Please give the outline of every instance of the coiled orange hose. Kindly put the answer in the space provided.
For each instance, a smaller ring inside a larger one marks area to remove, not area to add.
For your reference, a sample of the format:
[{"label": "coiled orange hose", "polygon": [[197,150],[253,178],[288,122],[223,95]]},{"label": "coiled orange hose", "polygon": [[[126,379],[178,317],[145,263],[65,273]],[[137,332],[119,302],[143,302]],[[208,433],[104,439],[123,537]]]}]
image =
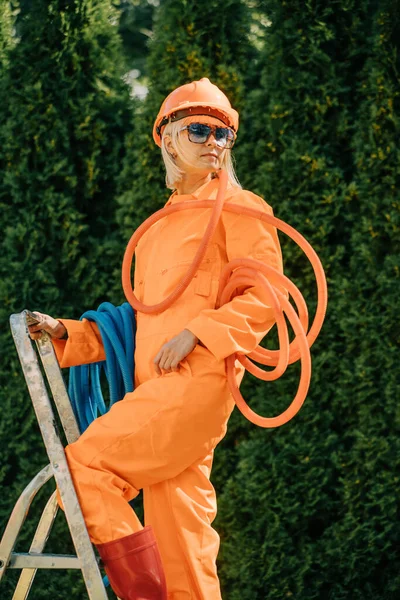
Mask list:
[{"label": "coiled orange hose", "polygon": [[[316,278],[318,302],[314,321],[308,333],[308,310],[304,299],[299,289],[287,277],[271,267],[255,259],[243,258],[232,260],[222,269],[216,305],[217,309],[235,296],[235,289],[241,286],[254,286],[256,281],[267,293],[276,318],[280,348],[276,350],[268,350],[259,346],[246,356],[237,352],[225,359],[228,384],[235,401],[242,414],[253,423],[265,428],[277,427],[287,423],[300,409],[308,392],[311,376],[311,360],[310,349],[319,334],[325,317],[327,305],[327,285],[324,271],[319,257],[304,237],[288,224],[260,210],[244,207],[230,202],[223,204],[228,180],[226,171],[220,170],[218,174],[220,182],[216,200],[203,200],[187,201],[171,205],[156,212],[140,225],[131,238],[125,251],[122,268],[122,284],[126,298],[135,310],[149,314],[154,314],[162,312],[181,296],[190,283],[197,271],[217,226],[222,210],[250,216],[265,221],[285,233],[299,245],[310,261]],[[175,212],[194,208],[212,208],[211,219],[191,265],[175,290],[165,299],[156,305],[148,306],[139,301],[133,293],[131,281],[131,269],[134,252],[141,237],[156,221]],[[295,398],[287,409],[278,416],[270,418],[259,416],[247,404],[240,393],[235,377],[234,360],[238,359],[248,371],[262,380],[271,381],[278,379],[286,370],[288,365],[301,359],[301,373],[299,385]],[[288,328],[283,313],[285,313],[295,333],[295,339],[289,344]],[[297,314],[288,299],[275,286],[281,286],[289,292],[296,306]],[[265,371],[254,364],[250,358],[261,364],[277,367],[270,371]]]}]

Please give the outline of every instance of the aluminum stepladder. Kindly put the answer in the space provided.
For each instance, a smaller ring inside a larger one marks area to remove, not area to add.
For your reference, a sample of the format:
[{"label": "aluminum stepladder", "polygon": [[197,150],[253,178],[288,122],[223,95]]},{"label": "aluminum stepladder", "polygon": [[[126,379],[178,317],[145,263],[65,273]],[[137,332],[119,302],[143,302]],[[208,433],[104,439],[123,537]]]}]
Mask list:
[{"label": "aluminum stepladder", "polygon": [[[28,334],[27,325],[37,322],[28,310],[10,316],[11,330],[50,463],[37,474],[23,491],[14,507],[0,543],[0,583],[7,569],[23,569],[11,600],[24,600],[28,597],[37,569],[81,569],[89,600],[108,600],[108,596],[104,585],[95,553],[88,534],[69,471],[63,445],[58,433],[52,406],[40,367],[38,354],[40,357],[68,444],[76,441],[80,433],[55,353],[49,336],[43,332],[41,339],[33,342]],[[49,499],[43,511],[28,553],[17,553],[13,551],[19,534],[35,495],[53,476],[59,489],[69,529],[76,552],[76,556],[43,554],[43,550],[49,535],[58,510],[55,490]],[[39,353],[34,351],[34,342]]]}]

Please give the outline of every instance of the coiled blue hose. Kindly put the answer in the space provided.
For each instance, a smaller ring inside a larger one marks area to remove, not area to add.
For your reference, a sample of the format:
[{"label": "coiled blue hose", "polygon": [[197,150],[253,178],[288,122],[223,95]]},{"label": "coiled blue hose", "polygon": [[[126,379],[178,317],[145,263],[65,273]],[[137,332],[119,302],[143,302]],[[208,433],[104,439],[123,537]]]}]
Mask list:
[{"label": "coiled blue hose", "polygon": [[[125,394],[134,390],[134,359],[136,324],[134,310],[127,302],[118,307],[108,302],[104,302],[96,310],[90,310],[81,315],[80,320],[87,319],[94,322],[98,325],[105,351],[106,360],[86,365],[70,367],[68,391],[81,434],[83,433],[94,419],[106,413],[114,403],[122,399]],[[108,381],[110,397],[108,409],[106,406],[101,389],[100,378],[102,369],[104,369]]]},{"label": "coiled blue hose", "polygon": [[[96,311],[90,310],[81,315],[80,320],[87,319],[94,322],[98,325],[105,351],[106,361],[71,367],[69,373],[69,382],[68,391],[81,434],[85,431],[92,421],[109,410],[114,403],[122,399],[125,394],[134,390],[134,359],[136,324],[134,310],[127,302],[118,307],[108,302],[103,302]],[[108,381],[110,398],[108,410],[103,397],[100,381],[101,371],[103,367]],[[109,586],[108,576],[103,576],[103,582],[105,586]]]}]

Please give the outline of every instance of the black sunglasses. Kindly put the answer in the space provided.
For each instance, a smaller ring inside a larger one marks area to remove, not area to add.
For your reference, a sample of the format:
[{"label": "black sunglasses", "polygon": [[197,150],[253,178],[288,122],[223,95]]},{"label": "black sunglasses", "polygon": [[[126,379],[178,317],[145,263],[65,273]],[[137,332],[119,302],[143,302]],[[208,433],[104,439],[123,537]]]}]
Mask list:
[{"label": "black sunglasses", "polygon": [[180,129],[180,131],[188,129],[188,137],[191,142],[201,144],[207,142],[212,132],[216,140],[218,146],[224,148],[228,149],[232,148],[236,140],[236,136],[233,130],[227,127],[212,126],[201,123],[192,123]]}]

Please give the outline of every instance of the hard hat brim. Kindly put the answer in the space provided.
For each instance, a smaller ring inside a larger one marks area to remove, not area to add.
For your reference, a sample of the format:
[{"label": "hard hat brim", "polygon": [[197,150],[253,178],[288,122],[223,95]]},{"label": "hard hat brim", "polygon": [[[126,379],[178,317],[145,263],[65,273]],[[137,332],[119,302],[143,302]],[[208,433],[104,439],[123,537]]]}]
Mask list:
[{"label": "hard hat brim", "polygon": [[[236,132],[238,128],[239,116],[236,110],[232,108],[221,107],[221,104],[205,102],[200,102],[184,102],[173,108],[163,115],[159,115],[154,124],[153,129],[153,138],[156,144],[161,148],[162,130],[166,123],[161,128],[160,125],[164,119],[169,118],[175,113],[179,113],[181,111],[186,111],[191,108],[199,107],[200,108],[209,109],[210,115],[220,118],[216,115],[211,114],[216,113],[226,118],[222,120],[226,125],[230,127]],[[184,114],[180,119],[190,115]],[[207,112],[203,114],[208,114]]]}]

